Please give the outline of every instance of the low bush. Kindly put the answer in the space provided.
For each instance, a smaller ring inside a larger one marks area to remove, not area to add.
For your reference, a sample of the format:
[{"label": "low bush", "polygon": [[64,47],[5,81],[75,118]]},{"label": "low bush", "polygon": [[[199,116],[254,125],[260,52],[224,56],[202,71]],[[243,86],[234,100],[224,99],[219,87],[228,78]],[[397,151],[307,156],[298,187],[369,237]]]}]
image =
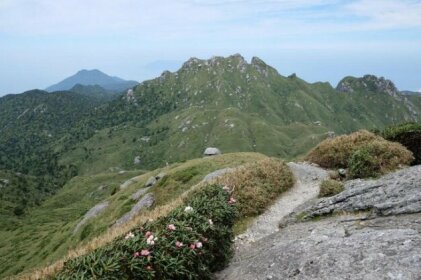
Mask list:
[{"label": "low bush", "polygon": [[344,186],[342,182],[334,180],[332,180],[328,179],[330,180],[325,180],[321,182],[320,187],[319,193],[319,197],[327,197],[335,195],[343,191],[344,190]]},{"label": "low bush", "polygon": [[415,160],[411,163],[414,165],[421,164],[421,123],[408,123],[404,124],[393,126],[386,128],[381,134],[384,138],[390,141],[398,142],[404,146],[413,153]]},{"label": "low bush", "polygon": [[225,185],[230,189],[237,200],[237,206],[240,219],[255,216],[264,212],[267,208],[280,194],[293,186],[294,182],[294,177],[288,166],[281,160],[271,158],[248,164],[224,175],[216,179],[217,184]]},{"label": "low bush", "polygon": [[210,279],[213,272],[224,267],[229,260],[232,254],[233,225],[237,216],[237,210],[230,193],[215,184],[202,189],[186,201],[184,205],[175,209],[166,216],[154,221],[147,222],[140,227],[134,228],[125,236],[118,238],[106,246],[98,249],[87,255],[73,259],[65,263],[63,270],[56,275],[54,279]]},{"label": "low bush", "polygon": [[[325,168],[350,168],[352,166],[354,173],[353,177],[358,177],[362,178],[368,176],[383,174],[395,170],[401,165],[409,165],[413,159],[412,153],[399,143],[391,142],[386,140],[380,136],[374,134],[364,130],[362,130],[351,134],[341,136],[331,139],[327,139],[323,141],[318,145],[306,156],[306,160],[320,165]],[[361,169],[366,167],[368,170]]]},{"label": "low bush", "polygon": [[375,177],[380,174],[380,165],[378,160],[371,153],[369,148],[365,147],[355,151],[352,155],[349,161],[349,176],[352,178],[360,178]]}]

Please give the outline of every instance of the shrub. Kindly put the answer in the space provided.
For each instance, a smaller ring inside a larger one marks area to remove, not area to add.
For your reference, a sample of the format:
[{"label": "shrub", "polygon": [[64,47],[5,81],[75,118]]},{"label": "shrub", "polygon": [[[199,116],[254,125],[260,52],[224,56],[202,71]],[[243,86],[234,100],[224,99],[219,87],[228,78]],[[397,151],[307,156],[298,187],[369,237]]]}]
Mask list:
[{"label": "shrub", "polygon": [[316,163],[325,168],[349,168],[351,161],[355,168],[366,166],[371,163],[373,164],[366,173],[370,173],[370,170],[375,170],[377,174],[384,174],[394,170],[401,165],[409,165],[413,159],[412,153],[399,143],[392,142],[388,141],[381,137],[367,131],[362,130],[351,134],[324,140],[307,155],[306,159],[311,162]]},{"label": "shrub", "polygon": [[342,182],[334,180],[325,180],[321,182],[320,186],[319,197],[326,197],[335,195],[343,191],[344,190],[344,186]]},{"label": "shrub", "polygon": [[352,155],[349,161],[349,176],[352,178],[360,178],[375,177],[380,174],[380,165],[377,159],[375,158],[367,147],[365,147],[355,151]]},{"label": "shrub", "polygon": [[124,237],[118,238],[106,246],[98,249],[87,255],[76,258],[66,262],[62,271],[56,275],[54,279],[210,279],[213,272],[224,267],[229,260],[232,254],[231,248],[233,236],[232,228],[237,214],[235,204],[229,203],[232,199],[230,194],[217,185],[213,185],[199,191],[182,206],[175,209],[166,216],[154,221],[147,222],[140,227],[134,228]]},{"label": "shrub", "polygon": [[404,146],[414,154],[415,160],[411,163],[414,165],[421,164],[421,123],[408,123],[400,125],[394,126],[385,129],[381,134],[384,138],[390,141],[398,142]]},{"label": "shrub", "polygon": [[261,214],[280,194],[293,186],[294,182],[294,177],[288,166],[283,161],[276,159],[266,159],[246,165],[222,176],[216,179],[216,183],[227,186],[232,190],[234,195],[237,200],[237,206],[240,219],[255,216]]}]

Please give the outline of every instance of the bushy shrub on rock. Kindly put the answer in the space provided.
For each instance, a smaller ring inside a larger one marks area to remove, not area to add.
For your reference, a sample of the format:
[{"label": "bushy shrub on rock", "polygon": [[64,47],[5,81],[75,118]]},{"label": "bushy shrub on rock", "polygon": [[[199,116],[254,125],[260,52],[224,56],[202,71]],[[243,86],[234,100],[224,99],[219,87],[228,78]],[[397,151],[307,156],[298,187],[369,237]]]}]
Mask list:
[{"label": "bushy shrub on rock", "polygon": [[340,136],[332,139],[328,139],[323,141],[313,149],[310,152],[305,158],[309,161],[318,164],[322,167],[327,168],[351,168],[352,167],[351,173],[354,172],[352,176],[361,178],[374,176],[387,173],[396,169],[401,165],[409,165],[414,159],[412,153],[399,143],[388,141],[381,137],[365,130],[362,130],[351,134]]},{"label": "bushy shrub on rock", "polygon": [[404,124],[393,126],[387,128],[381,133],[384,138],[390,141],[398,142],[404,146],[414,154],[415,160],[411,163],[414,165],[421,164],[421,123],[408,123]]}]

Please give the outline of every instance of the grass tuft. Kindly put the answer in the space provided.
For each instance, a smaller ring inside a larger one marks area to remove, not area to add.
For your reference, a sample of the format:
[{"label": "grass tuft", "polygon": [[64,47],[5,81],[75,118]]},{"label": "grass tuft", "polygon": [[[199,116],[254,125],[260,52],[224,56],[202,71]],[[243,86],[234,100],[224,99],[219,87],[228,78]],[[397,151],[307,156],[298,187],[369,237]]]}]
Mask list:
[{"label": "grass tuft", "polygon": [[319,193],[319,197],[327,197],[335,195],[343,191],[344,190],[344,186],[342,182],[334,180],[328,179],[330,180],[325,180],[321,182],[320,187]]}]

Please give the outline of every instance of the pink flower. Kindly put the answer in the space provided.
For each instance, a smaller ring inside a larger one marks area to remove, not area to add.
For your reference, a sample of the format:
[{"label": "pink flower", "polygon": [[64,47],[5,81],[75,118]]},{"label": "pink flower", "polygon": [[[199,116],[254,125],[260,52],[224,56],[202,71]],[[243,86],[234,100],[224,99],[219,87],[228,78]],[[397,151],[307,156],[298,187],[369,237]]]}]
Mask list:
[{"label": "pink flower", "polygon": [[176,247],[179,248],[183,247],[183,243],[179,241],[176,241]]},{"label": "pink flower", "polygon": [[231,196],[228,202],[229,204],[233,204],[236,203],[236,200],[232,197]]},{"label": "pink flower", "polygon": [[146,239],[147,238],[153,234],[149,231],[147,231],[145,235]]},{"label": "pink flower", "polygon": [[174,224],[170,224],[170,226],[169,224],[167,228],[172,231],[176,230],[176,228]]},{"label": "pink flower", "polygon": [[195,244],[192,244],[188,247],[193,250],[196,248]]},{"label": "pink flower", "polygon": [[200,248],[199,249],[203,247],[203,244],[201,242],[197,242],[196,244],[196,248]]},{"label": "pink flower", "polygon": [[143,256],[148,256],[150,253],[150,251],[146,249],[141,250],[141,253],[139,253]]},{"label": "pink flower", "polygon": [[136,252],[132,255],[135,257],[139,257],[140,255],[140,253],[138,252]]},{"label": "pink flower", "polygon": [[146,267],[147,270],[152,270],[152,266],[149,265],[147,266]]}]

